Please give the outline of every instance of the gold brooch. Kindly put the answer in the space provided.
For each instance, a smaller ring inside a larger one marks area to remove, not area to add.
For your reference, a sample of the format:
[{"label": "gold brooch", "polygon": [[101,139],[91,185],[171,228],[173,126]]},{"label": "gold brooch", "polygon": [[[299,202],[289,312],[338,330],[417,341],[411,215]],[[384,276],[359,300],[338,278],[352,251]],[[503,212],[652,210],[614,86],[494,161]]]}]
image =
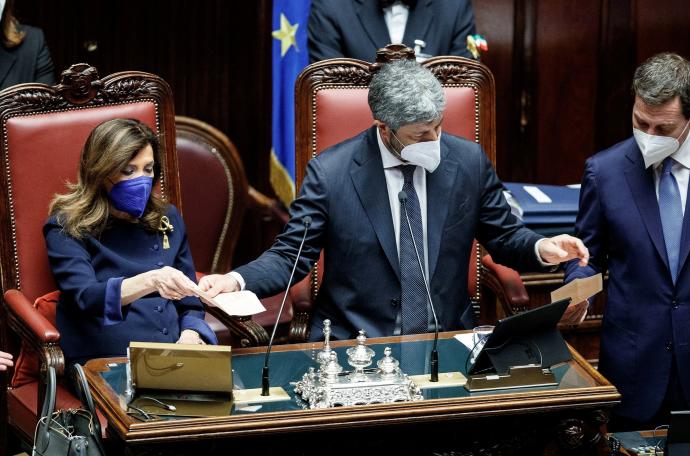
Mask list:
[{"label": "gold brooch", "polygon": [[163,238],[162,245],[163,243],[163,249],[169,249],[170,247],[168,236],[168,232],[169,233],[173,232],[174,228],[170,222],[168,216],[162,216],[159,225],[158,230],[162,232]]}]

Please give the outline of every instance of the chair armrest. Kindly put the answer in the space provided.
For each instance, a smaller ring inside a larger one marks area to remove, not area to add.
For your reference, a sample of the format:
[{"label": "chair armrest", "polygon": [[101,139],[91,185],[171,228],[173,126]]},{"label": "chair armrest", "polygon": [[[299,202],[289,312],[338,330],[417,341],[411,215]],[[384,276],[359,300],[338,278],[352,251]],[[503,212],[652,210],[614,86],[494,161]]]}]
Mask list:
[{"label": "chair armrest", "polygon": [[306,342],[309,336],[311,317],[313,312],[314,304],[312,289],[311,271],[306,277],[296,284],[291,287],[289,292],[293,307],[293,318],[290,324],[288,339],[290,343],[299,343]]},{"label": "chair armrest", "polygon": [[22,327],[13,329],[20,329],[27,332],[33,338],[42,343],[59,343],[60,335],[56,327],[35,309],[32,304],[21,291],[14,290],[8,290],[5,294],[5,301],[13,317],[15,317],[17,324]]},{"label": "chair armrest", "polygon": [[233,338],[239,340],[239,345],[242,347],[259,346],[268,344],[269,336],[264,328],[250,318],[252,316],[230,316],[218,307],[212,307],[205,304],[205,311],[212,315],[228,328]]},{"label": "chair armrest", "polygon": [[484,270],[482,276],[482,285],[487,286],[495,295],[501,303],[504,311],[506,315],[511,315],[527,309],[529,302],[529,296],[523,283],[518,273],[514,270],[504,266],[497,264],[492,260],[491,256],[487,254],[482,259],[482,265]]},{"label": "chair armrest", "polygon": [[30,348],[38,354],[42,365],[55,367],[57,374],[62,376],[65,365],[63,352],[59,346],[60,334],[56,327],[38,311],[21,291],[13,289],[8,291],[3,295],[6,305],[9,325]]},{"label": "chair armrest", "polygon": [[283,204],[276,199],[267,196],[249,185],[248,192],[248,206],[253,209],[257,210],[264,218],[271,219],[275,219],[283,225],[289,221],[289,215]]}]

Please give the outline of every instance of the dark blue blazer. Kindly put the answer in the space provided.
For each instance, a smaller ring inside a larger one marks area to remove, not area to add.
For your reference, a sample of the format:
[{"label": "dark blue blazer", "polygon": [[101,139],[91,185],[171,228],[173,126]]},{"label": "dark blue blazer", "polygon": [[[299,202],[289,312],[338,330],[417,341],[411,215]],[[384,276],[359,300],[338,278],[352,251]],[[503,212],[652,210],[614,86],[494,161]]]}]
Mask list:
[{"label": "dark blue blazer", "polygon": [[[377,0],[313,0],[308,25],[308,45],[310,62],[339,57],[349,57],[371,62],[375,61],[376,51],[391,42],[382,11]],[[444,55],[454,55],[472,58],[466,47],[467,36],[475,33],[475,25],[474,14],[470,0],[418,0],[417,4],[410,11],[402,42],[409,47],[414,49],[414,41],[419,38],[427,43],[422,52],[431,56]]]},{"label": "dark blue blazer", "polygon": [[11,86],[22,83],[37,82],[51,85],[55,84],[54,66],[41,29],[34,27],[22,25],[21,29],[25,32],[24,40],[17,46],[9,49],[0,45],[0,90]]},{"label": "dark blue blazer", "polygon": [[650,419],[661,405],[668,385],[672,360],[675,355],[686,399],[690,397],[690,270],[687,259],[690,248],[690,206],[686,205],[680,257],[680,270],[675,287],[669,269],[655,188],[652,168],[645,169],[643,159],[633,137],[589,158],[583,176],[576,232],[588,248],[592,257],[587,267],[579,267],[575,261],[566,264],[566,281],[609,270],[606,306],[601,337],[600,370],[619,390],[623,397],[618,413],[641,422]]},{"label": "dark blue blazer", "polygon": [[44,232],[51,269],[61,294],[56,311],[57,326],[61,334],[60,343],[68,363],[83,362],[93,358],[124,356],[130,341],[175,343],[182,329],[194,329],[207,343],[217,343],[216,336],[205,322],[203,306],[197,297],[188,297],[175,301],[164,299],[157,292],[145,296],[124,307],[120,305],[120,292],[122,280],[150,270],[168,266],[178,269],[195,281],[195,271],[182,218],[175,207],[171,206],[167,214],[174,229],[169,235],[170,249],[162,249],[161,233],[145,231],[141,226],[112,217],[109,225],[98,238],[91,236],[78,240],[66,234],[53,216],[45,223]]},{"label": "dark blue blazer", "polygon": [[[321,248],[325,253],[324,276],[318,296],[312,327],[311,339],[320,339],[323,319],[330,318],[334,337],[340,339],[353,338],[361,328],[371,337],[393,335],[400,299],[399,261],[387,188],[375,128],[371,128],[355,137],[330,148],[311,160],[299,195],[290,207],[291,219],[272,247],[256,260],[237,269],[246,281],[246,287],[261,296],[268,296],[282,291],[286,286],[304,229],[300,220],[307,215],[313,219],[298,266],[296,280],[303,278],[318,258]],[[502,194],[502,186],[480,145],[443,133],[441,141],[441,164],[434,173],[427,173],[427,232],[430,287],[442,329],[449,330],[473,327],[474,323],[467,287],[468,266],[472,242],[475,237],[491,252],[497,262],[518,268],[540,269],[533,247],[540,236],[523,227],[512,214]]]}]

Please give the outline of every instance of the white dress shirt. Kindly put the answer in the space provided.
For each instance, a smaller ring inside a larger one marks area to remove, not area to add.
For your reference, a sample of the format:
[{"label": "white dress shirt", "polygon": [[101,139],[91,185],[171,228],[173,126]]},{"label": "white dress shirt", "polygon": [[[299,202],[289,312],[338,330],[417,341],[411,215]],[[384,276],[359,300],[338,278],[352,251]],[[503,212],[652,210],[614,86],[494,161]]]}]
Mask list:
[{"label": "white dress shirt", "polygon": [[383,9],[384,18],[389,34],[391,40],[390,44],[398,44],[402,43],[407,22],[409,15],[409,7],[401,2],[396,2],[396,3]]}]

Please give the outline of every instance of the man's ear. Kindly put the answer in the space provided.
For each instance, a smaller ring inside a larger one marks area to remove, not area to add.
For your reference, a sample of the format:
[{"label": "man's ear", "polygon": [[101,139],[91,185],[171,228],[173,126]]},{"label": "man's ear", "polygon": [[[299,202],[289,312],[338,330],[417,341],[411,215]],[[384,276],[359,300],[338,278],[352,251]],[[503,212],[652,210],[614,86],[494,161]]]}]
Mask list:
[{"label": "man's ear", "polygon": [[388,140],[389,133],[389,129],[386,124],[378,120],[374,120],[374,124],[377,128],[379,132],[379,133],[384,139]]}]

